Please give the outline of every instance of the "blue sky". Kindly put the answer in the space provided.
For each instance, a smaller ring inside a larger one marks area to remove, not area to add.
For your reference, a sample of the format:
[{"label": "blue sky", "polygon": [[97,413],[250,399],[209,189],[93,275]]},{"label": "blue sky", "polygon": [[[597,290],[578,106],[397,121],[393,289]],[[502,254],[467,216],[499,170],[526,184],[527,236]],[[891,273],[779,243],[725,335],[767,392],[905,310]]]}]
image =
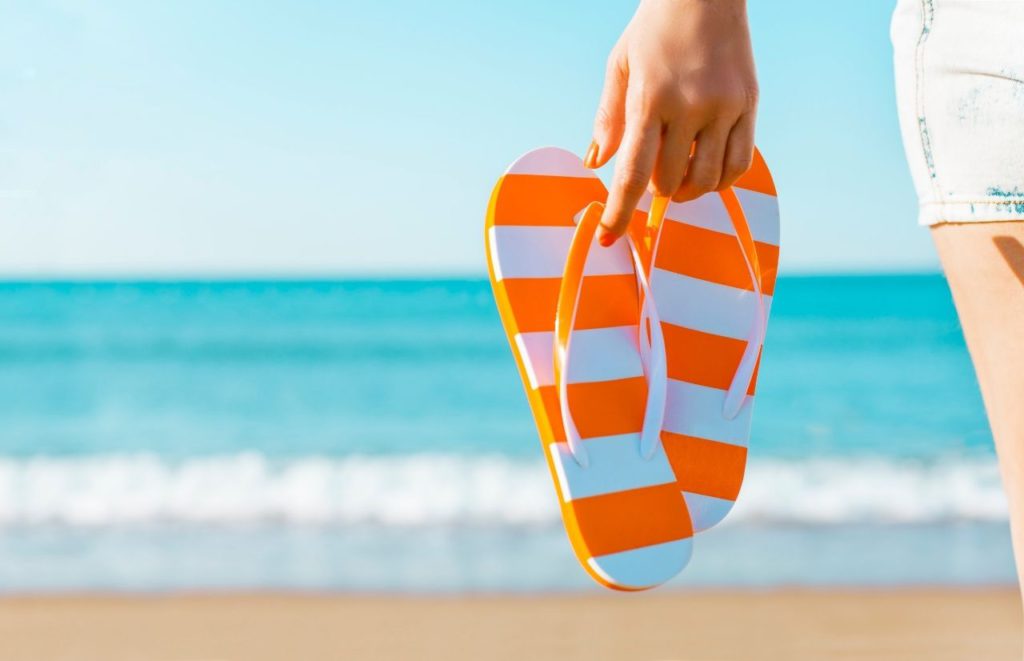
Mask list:
[{"label": "blue sky", "polygon": [[[532,147],[554,144],[582,152],[587,145],[606,55],[632,12],[634,3],[532,0],[505,3],[455,0],[296,3],[187,0],[163,3],[0,0],[0,228],[0,271],[10,275],[183,275],[468,274],[483,273],[482,218],[491,185],[511,160]],[[935,269],[928,232],[916,226],[914,195],[900,144],[894,105],[888,29],[891,1],[749,0],[762,92],[758,141],[776,175],[783,207],[783,268],[788,272]]]}]

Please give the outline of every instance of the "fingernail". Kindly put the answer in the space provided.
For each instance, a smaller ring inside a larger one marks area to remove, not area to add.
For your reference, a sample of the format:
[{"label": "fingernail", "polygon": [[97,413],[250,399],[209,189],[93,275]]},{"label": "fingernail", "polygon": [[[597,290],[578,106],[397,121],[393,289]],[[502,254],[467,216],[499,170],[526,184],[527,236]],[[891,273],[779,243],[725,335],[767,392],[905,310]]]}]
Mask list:
[{"label": "fingernail", "polygon": [[588,149],[584,158],[584,166],[589,169],[594,169],[596,165],[598,153],[598,145],[596,141],[592,141]]},{"label": "fingernail", "polygon": [[617,237],[613,233],[603,226],[601,226],[598,233],[598,242],[603,247],[609,247],[615,243]]}]

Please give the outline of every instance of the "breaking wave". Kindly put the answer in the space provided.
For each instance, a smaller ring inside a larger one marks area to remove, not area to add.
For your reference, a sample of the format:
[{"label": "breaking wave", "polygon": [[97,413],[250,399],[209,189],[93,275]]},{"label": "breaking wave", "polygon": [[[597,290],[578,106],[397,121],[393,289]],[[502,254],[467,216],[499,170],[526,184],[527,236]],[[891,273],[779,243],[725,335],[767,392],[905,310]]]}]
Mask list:
[{"label": "breaking wave", "polygon": [[[150,454],[0,459],[0,526],[51,524],[79,526],[127,525],[170,522],[224,525],[270,522],[319,525],[443,526],[448,525],[556,525],[559,517],[547,468],[540,462],[516,460],[498,455],[473,457],[451,454],[376,456],[270,458],[256,452],[173,461]],[[803,525],[836,525],[856,523],[934,523],[964,521],[1000,521],[1006,518],[1006,503],[994,458],[978,457],[919,462],[869,458],[752,461],[739,502],[727,524],[780,523]]]}]

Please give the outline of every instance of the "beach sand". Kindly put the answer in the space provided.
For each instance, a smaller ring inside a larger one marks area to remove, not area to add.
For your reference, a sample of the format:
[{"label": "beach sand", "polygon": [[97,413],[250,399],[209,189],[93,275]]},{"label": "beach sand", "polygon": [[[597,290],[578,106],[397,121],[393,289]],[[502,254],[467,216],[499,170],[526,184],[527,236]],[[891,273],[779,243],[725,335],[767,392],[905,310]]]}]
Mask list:
[{"label": "beach sand", "polygon": [[916,589],[912,590],[843,591],[821,590],[658,592],[643,594],[422,597],[281,594],[138,596],[27,596],[0,599],[0,658],[7,660],[100,659],[107,661],[177,660],[458,659],[652,659],[1020,659],[1019,626],[1021,617],[1014,592],[1007,590]]}]

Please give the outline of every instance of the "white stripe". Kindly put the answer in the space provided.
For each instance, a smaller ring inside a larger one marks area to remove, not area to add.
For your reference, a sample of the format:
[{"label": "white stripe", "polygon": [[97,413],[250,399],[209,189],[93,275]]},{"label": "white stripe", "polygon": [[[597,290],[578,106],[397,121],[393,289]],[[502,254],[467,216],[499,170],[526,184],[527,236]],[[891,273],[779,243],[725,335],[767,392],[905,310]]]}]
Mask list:
[{"label": "white stripe", "polygon": [[515,336],[515,342],[528,376],[530,387],[534,389],[545,386],[551,386],[555,384],[553,365],[553,332],[533,332],[531,333],[520,333]]},{"label": "white stripe", "polygon": [[[747,341],[757,315],[756,294],[752,291],[711,282],[661,269],[655,268],[650,279],[657,309],[663,322],[721,336]],[[763,295],[766,312],[770,310],[772,296]]]},{"label": "white stripe", "polygon": [[687,565],[692,555],[692,537],[617,553],[588,558],[588,565],[593,571],[607,582],[623,588],[645,588],[661,584],[675,576]]},{"label": "white stripe", "polygon": [[[490,227],[489,236],[492,261],[495,265],[495,277],[499,280],[506,278],[561,278],[572,239],[576,227],[513,225],[498,225]],[[614,247],[606,248],[596,245],[596,236],[588,256],[583,275],[633,275],[633,267],[625,241],[618,242]]]},{"label": "white stripe", "polygon": [[[568,383],[585,383],[632,378],[644,375],[638,347],[637,328],[630,326],[620,326],[573,331],[571,339],[573,356],[569,366]],[[554,333],[546,331],[516,334],[515,340],[516,345],[526,367],[532,388],[555,385],[553,362]]]},{"label": "white stripe", "polygon": [[494,230],[496,226],[492,226],[488,231],[486,240],[490,263],[492,268],[495,281],[501,281],[503,278],[503,274],[496,241],[496,236]]},{"label": "white stripe", "polygon": [[744,447],[748,446],[753,403],[753,397],[747,396],[737,416],[731,420],[724,417],[722,413],[726,391],[669,379],[665,417],[663,424],[663,430],[670,432]]},{"label": "white stripe", "polygon": [[582,160],[576,154],[557,147],[545,147],[530,151],[522,156],[513,163],[506,172],[506,174],[524,174],[592,178],[597,178],[593,172],[584,167]]},{"label": "white stripe", "polygon": [[683,492],[692,523],[694,532],[706,530],[715,525],[723,519],[733,507],[735,501],[688,492]]},{"label": "white stripe", "polygon": [[[716,191],[704,195],[697,199],[682,203],[669,202],[665,217],[666,221],[674,221],[734,236],[735,232],[727,210],[720,196]],[[780,237],[778,204],[777,197],[749,190],[734,188],[750,227],[751,233],[755,241],[778,246]],[[649,213],[651,198],[650,194],[646,193],[637,208],[644,213]]]},{"label": "white stripe", "polygon": [[734,188],[735,193],[743,209],[749,224],[753,238],[757,241],[778,246],[780,242],[780,227],[778,198],[775,196],[741,188]]},{"label": "white stripe", "polygon": [[638,328],[633,325],[581,330],[574,330],[571,336],[572,358],[568,367],[567,382],[571,384],[618,380],[643,376],[643,368],[639,352],[638,335]]},{"label": "white stripe", "polygon": [[498,281],[505,279],[502,269],[502,262],[501,257],[498,253],[498,241],[495,240],[495,228],[498,225],[493,225],[487,231],[487,254],[490,260],[490,267],[495,271],[495,280]]},{"label": "white stripe", "polygon": [[586,439],[584,443],[589,460],[588,468],[581,467],[572,456],[567,443],[552,443],[548,446],[559,481],[563,498],[567,501],[599,495],[675,482],[676,478],[661,445],[651,459],[644,459],[639,452],[640,433]]}]

